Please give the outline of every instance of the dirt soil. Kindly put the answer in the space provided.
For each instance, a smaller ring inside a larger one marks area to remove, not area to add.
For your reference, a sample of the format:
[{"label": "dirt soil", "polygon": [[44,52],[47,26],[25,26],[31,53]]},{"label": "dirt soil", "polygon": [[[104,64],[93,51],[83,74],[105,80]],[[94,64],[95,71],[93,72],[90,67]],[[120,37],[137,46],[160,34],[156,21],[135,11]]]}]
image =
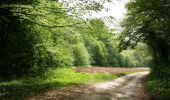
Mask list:
[{"label": "dirt soil", "polygon": [[[81,72],[100,73],[113,73],[132,72],[138,72],[125,76],[121,77],[117,79],[114,79],[110,81],[92,84],[90,85],[85,84],[83,85],[73,86],[65,87],[57,89],[54,89],[39,95],[28,98],[25,100],[148,100],[148,96],[145,90],[144,85],[144,81],[146,76],[149,72],[148,69],[144,68],[139,68],[141,69],[135,68],[107,68],[95,67],[92,67],[88,68],[75,68],[76,72]],[[145,71],[146,72],[141,72],[141,71]]]},{"label": "dirt soil", "polygon": [[118,73],[133,72],[147,71],[150,69],[148,68],[142,68],[144,67],[138,68],[129,68],[115,67],[117,68],[109,67],[87,67],[81,68],[83,67],[79,67],[75,68],[76,72],[81,72],[96,73]]}]

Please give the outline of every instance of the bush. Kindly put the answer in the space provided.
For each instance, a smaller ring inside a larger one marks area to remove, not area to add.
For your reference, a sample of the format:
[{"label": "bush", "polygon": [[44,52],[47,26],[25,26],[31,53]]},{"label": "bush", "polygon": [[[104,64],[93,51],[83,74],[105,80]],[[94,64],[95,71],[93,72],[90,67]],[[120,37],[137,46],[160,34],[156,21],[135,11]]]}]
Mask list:
[{"label": "bush", "polygon": [[[120,62],[121,64],[120,59],[121,61],[120,55],[117,48],[116,47],[115,43],[112,43],[112,40],[111,42],[107,42],[105,43],[108,53],[107,60],[108,58],[108,65],[111,66],[116,67],[120,66]],[[114,40],[113,39],[113,41],[114,41]]]},{"label": "bush", "polygon": [[90,65],[90,58],[89,60],[90,56],[87,50],[86,49],[85,45],[82,43],[78,43],[76,44],[75,44],[73,48],[74,56],[75,62],[74,60],[74,65],[77,66],[81,66]]},{"label": "bush", "polygon": [[108,53],[106,48],[103,42],[99,41],[95,41],[95,44],[93,45],[95,45],[93,49],[93,54],[94,52],[93,58],[95,63],[93,64],[95,65],[104,66],[108,66],[108,58],[107,60]]},{"label": "bush", "polygon": [[168,68],[163,68],[159,70],[159,74],[156,70],[156,72],[154,71],[151,72],[150,75],[147,80],[147,87],[151,95],[151,99],[154,100],[169,100],[170,98],[170,94],[169,96],[170,92],[170,80],[169,76],[165,76],[168,75],[167,72],[168,74],[170,69]]}]

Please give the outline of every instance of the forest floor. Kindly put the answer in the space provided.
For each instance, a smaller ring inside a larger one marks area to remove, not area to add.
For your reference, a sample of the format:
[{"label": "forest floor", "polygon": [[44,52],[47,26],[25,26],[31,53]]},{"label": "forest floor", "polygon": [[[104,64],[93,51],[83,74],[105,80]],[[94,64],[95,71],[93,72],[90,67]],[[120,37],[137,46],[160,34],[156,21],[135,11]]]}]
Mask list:
[{"label": "forest floor", "polygon": [[[90,67],[88,68],[75,68],[76,72],[97,73],[119,73],[128,72],[133,74],[130,74],[119,78],[108,81],[98,82],[92,82],[87,84],[68,86],[70,87],[63,87],[58,89],[54,89],[44,93],[26,99],[29,100],[148,100],[148,95],[146,92],[144,84],[146,76],[148,75],[149,71],[149,69],[145,68],[112,68],[94,67]],[[133,72],[137,72],[135,73],[131,73]]]}]

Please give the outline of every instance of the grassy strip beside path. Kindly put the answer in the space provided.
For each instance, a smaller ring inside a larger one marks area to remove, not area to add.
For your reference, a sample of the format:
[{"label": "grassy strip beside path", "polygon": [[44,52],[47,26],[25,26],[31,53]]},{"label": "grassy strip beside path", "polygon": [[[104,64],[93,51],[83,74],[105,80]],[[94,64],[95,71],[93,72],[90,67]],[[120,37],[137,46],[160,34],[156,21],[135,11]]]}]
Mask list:
[{"label": "grassy strip beside path", "polygon": [[30,77],[24,77],[20,79],[14,80],[7,82],[0,82],[0,99],[3,100],[21,100],[29,96],[32,96],[37,94],[38,93],[44,92],[49,90],[52,89],[66,86],[73,85],[83,84],[95,81],[109,80],[112,79],[117,78],[124,75],[129,74],[127,73],[112,74],[110,73],[87,73],[85,72],[77,73],[71,68],[60,68],[54,69],[55,68],[45,71],[47,72],[41,75],[42,76]]}]

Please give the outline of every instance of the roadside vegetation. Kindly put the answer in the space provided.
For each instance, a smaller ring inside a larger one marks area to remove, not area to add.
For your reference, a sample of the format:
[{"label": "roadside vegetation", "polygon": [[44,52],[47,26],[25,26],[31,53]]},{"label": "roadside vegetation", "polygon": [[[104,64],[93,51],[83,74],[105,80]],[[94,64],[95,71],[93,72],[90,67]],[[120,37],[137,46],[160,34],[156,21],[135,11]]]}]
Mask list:
[{"label": "roadside vegetation", "polygon": [[[139,53],[134,53],[141,50],[140,49],[135,51],[131,53],[125,53],[121,54],[119,51],[119,40],[117,34],[114,30],[109,29],[105,24],[102,19],[92,19],[86,20],[81,18],[81,12],[80,14],[73,10],[74,11],[73,15],[69,15],[66,11],[70,10],[72,11],[71,7],[69,8],[65,7],[65,3],[69,2],[63,2],[63,3],[52,0],[38,0],[22,1],[18,0],[16,1],[0,1],[0,10],[2,13],[0,24],[1,35],[0,40],[0,77],[5,79],[10,78],[17,78],[22,77],[26,75],[33,74],[41,74],[49,68],[57,67],[74,66],[99,66],[128,67],[145,67],[149,66],[148,62],[145,62],[145,59],[149,61],[151,57],[147,56],[143,57],[143,55],[148,55],[145,44],[139,46],[139,48],[144,48],[142,57]],[[87,5],[82,2],[79,3],[81,4],[80,11]],[[91,5],[94,8],[98,2],[96,0],[96,3]],[[101,10],[99,9],[91,9],[95,11]]]},{"label": "roadside vegetation", "polygon": [[[112,1],[108,0],[86,0],[74,1],[75,3],[71,0],[16,0],[0,0],[0,14],[1,12],[0,21],[0,97],[19,98],[41,92],[57,87],[65,86],[73,84],[79,84],[84,83],[88,80],[95,80],[115,78],[120,75],[102,74],[76,73],[72,70],[72,67],[100,66],[109,67],[147,67],[151,66],[151,73],[147,82],[148,88],[155,99],[159,98],[164,99],[170,98],[168,95],[170,86],[169,82],[170,60],[170,34],[169,36],[170,28],[170,1],[166,0],[165,1],[161,0],[132,0],[126,5],[127,11],[126,17],[122,22],[123,32],[118,32],[106,26],[104,18],[95,18],[83,19],[83,15],[89,14],[91,12],[96,12],[104,10],[103,3]],[[108,16],[107,20],[113,20],[114,18]]]},{"label": "roadside vegetation", "polygon": [[122,38],[120,46],[124,49],[127,47],[133,47],[140,42],[144,43],[148,46],[150,54],[151,54],[153,58],[151,68],[151,72],[149,76],[148,75],[147,85],[148,89],[151,94],[151,99],[156,100],[169,100],[170,98],[170,76],[169,78],[170,72],[170,41],[169,43],[170,37],[169,33],[170,25],[170,1],[165,0],[165,1],[160,0],[154,1],[156,0],[149,0],[151,1],[145,0],[132,0],[126,5],[127,11],[128,9],[127,15],[123,22],[122,23],[123,28],[124,26],[124,30],[121,34]]},{"label": "roadside vegetation", "polygon": [[169,80],[170,82],[169,78],[159,79],[155,78],[155,76],[150,75],[147,79],[147,86],[149,93],[150,96],[152,100],[169,100],[170,96],[169,97],[170,91],[170,84]]},{"label": "roadside vegetation", "polygon": [[[65,5],[70,3],[67,1],[62,2],[51,0],[27,0],[25,1],[21,0],[13,1],[0,1],[0,14],[1,12],[0,21],[0,80],[0,99],[4,99],[15,100],[23,99],[28,96],[34,95],[51,89],[65,86],[81,84],[91,81],[98,80],[107,80],[117,78],[128,73],[117,74],[81,73],[75,73],[72,69],[73,66],[85,67],[90,66],[103,66],[107,67],[111,66],[116,67],[138,67],[149,66],[148,62],[145,63],[144,59],[150,61],[150,56],[144,58],[135,52],[138,51],[138,49],[128,51],[134,51],[130,53],[119,53],[119,40],[116,32],[112,30],[107,27],[102,19],[90,19],[86,20],[81,18],[82,13],[76,13],[81,11],[84,13],[88,11],[86,7],[91,3],[91,10],[98,11],[100,10],[100,6],[98,6],[99,2],[91,2],[87,0],[87,4],[84,4],[84,2],[79,2],[73,7],[68,7]],[[141,44],[138,48],[147,48],[145,44]],[[144,50],[144,55],[148,55],[147,50]],[[73,9],[75,7],[79,7],[79,10]],[[72,15],[68,14],[69,10]],[[134,57],[131,59],[132,55]],[[141,60],[143,61],[141,64]],[[64,67],[69,66],[66,68]]]},{"label": "roadside vegetation", "polygon": [[114,79],[128,74],[133,72],[116,73],[92,73],[80,72],[82,73],[74,72],[76,71],[72,68],[52,68],[50,69],[49,69],[44,73],[42,75],[36,76],[30,76],[24,77],[10,81],[6,81],[0,82],[0,91],[1,89],[0,98],[3,100],[22,100],[28,97],[54,89],[68,86],[73,85],[90,84],[95,82],[99,82],[101,81]]}]

